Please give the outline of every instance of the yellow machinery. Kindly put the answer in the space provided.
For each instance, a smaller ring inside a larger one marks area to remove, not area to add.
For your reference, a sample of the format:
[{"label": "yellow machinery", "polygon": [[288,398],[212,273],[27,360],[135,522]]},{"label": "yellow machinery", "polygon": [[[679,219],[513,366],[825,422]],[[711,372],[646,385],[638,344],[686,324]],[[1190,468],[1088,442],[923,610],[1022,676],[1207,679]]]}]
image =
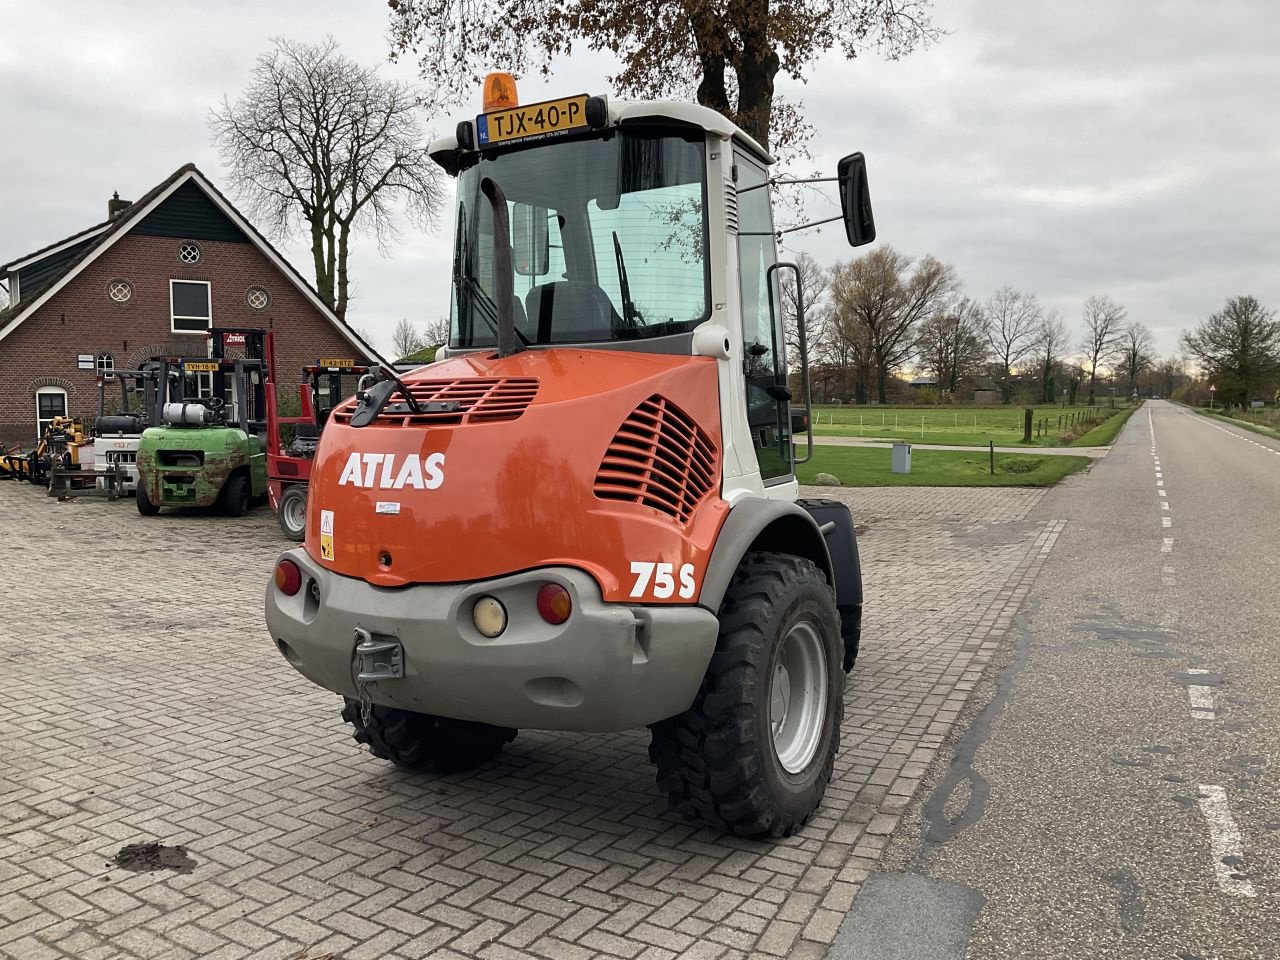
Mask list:
[{"label": "yellow machinery", "polygon": [[[0,450],[0,476],[18,480],[26,480],[37,485],[47,485],[54,468],[81,468],[81,448],[92,447],[92,438],[86,437],[82,421],[78,418],[57,416],[50,421],[34,450],[28,452]],[[88,462],[92,464],[91,452],[86,451]]]}]

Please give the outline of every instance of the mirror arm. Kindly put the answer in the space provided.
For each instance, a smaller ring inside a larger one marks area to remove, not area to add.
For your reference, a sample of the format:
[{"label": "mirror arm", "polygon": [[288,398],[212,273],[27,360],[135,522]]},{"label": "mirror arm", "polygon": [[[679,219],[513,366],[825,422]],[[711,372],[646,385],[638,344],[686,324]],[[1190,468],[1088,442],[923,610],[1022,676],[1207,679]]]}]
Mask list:
[{"label": "mirror arm", "polygon": [[737,236],[775,236],[780,237],[786,234],[795,232],[830,223],[843,221],[843,216],[837,216],[829,218],[810,222],[796,226],[778,230],[771,232],[740,232]]},{"label": "mirror arm", "polygon": [[813,178],[774,178],[763,182],[739,189],[738,194],[747,192],[767,186],[833,182],[837,181],[839,177],[817,177]]}]

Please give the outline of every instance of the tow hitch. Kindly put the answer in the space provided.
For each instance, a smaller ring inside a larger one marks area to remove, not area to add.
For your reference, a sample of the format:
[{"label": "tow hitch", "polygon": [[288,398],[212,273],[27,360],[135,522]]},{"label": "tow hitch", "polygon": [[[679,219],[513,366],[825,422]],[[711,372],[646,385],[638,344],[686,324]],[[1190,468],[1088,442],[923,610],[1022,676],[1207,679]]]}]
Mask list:
[{"label": "tow hitch", "polygon": [[357,678],[362,684],[385,680],[400,679],[404,677],[404,666],[403,649],[399,639],[392,637],[383,637],[375,638],[372,632],[357,626],[354,631],[354,638],[356,642]]}]

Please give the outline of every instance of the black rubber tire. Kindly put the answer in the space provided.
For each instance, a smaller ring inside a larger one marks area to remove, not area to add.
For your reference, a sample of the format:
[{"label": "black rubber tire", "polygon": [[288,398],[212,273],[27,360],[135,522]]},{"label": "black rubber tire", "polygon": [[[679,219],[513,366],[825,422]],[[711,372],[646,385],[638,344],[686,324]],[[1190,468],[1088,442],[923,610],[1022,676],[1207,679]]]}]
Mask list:
[{"label": "black rubber tire", "polygon": [[504,746],[516,737],[515,729],[424,714],[374,705],[367,725],[362,721],[359,701],[346,697],[342,718],[354,727],[353,737],[359,744],[367,745],[374,756],[415,772],[448,773],[471,769],[496,757]]},{"label": "black rubber tire", "polygon": [[[302,483],[289,486],[284,491],[279,502],[277,514],[279,526],[287,538],[295,542],[302,542],[305,537],[305,524],[307,493],[307,485]],[[300,499],[303,522],[301,526],[295,529],[287,522],[292,502]]]},{"label": "black rubber tire", "polygon": [[242,517],[247,513],[250,507],[250,492],[248,478],[242,473],[232,474],[222,489],[223,509],[228,516],[235,517]]},{"label": "black rubber tire", "polygon": [[138,511],[140,515],[148,517],[158,515],[160,507],[150,501],[145,488],[141,482],[136,483],[135,498]]},{"label": "black rubber tire", "polygon": [[[822,572],[809,560],[782,554],[750,553],[741,561],[719,610],[720,628],[715,651],[693,705],[685,712],[652,726],[650,758],[656,764],[658,784],[667,794],[672,809],[722,832],[748,837],[789,837],[815,813],[831,777],[843,718],[843,647],[834,595]],[[778,761],[769,722],[770,681],[782,638],[803,618],[815,625],[827,656],[826,724],[812,761],[797,774],[787,773]]]}]

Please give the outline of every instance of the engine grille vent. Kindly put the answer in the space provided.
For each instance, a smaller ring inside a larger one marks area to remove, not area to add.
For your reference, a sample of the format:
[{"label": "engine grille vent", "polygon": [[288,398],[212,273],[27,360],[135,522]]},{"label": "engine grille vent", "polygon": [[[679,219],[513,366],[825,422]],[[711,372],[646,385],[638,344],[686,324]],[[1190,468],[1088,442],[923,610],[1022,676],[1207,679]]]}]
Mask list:
[{"label": "engine grille vent", "polygon": [[665,398],[655,395],[642,402],[624,421],[606,451],[595,478],[594,493],[598,498],[643,504],[664,513],[682,524],[688,523],[696,506],[716,487],[717,451],[713,442],[685,412]]},{"label": "engine grille vent", "polygon": [[[519,418],[535,397],[540,382],[535,378],[463,378],[452,380],[415,381],[407,384],[413,397],[420,405],[433,404],[437,408],[418,414],[406,411],[403,397],[397,390],[375,422],[379,425],[411,426],[416,425],[448,425],[510,421]],[[339,423],[348,423],[356,408],[353,401],[334,411],[332,418]]]},{"label": "engine grille vent", "polygon": [[737,191],[736,186],[731,179],[726,178],[724,182],[725,188],[725,205],[726,225],[730,234],[737,234],[739,228]]}]

